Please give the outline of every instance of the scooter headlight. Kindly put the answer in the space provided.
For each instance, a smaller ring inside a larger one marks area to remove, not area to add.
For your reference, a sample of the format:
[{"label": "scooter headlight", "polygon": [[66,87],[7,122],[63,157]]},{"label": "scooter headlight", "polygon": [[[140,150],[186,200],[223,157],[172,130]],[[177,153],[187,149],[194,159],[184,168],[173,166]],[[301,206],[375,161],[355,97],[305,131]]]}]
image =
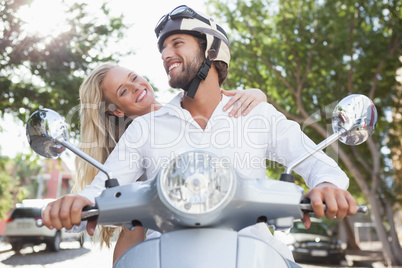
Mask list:
[{"label": "scooter headlight", "polygon": [[175,212],[182,215],[198,215],[203,214],[223,208],[230,200],[234,193],[235,178],[233,169],[231,168],[228,160],[206,152],[198,151],[191,151],[179,155],[170,161],[166,167],[159,173],[158,189],[162,202]]}]

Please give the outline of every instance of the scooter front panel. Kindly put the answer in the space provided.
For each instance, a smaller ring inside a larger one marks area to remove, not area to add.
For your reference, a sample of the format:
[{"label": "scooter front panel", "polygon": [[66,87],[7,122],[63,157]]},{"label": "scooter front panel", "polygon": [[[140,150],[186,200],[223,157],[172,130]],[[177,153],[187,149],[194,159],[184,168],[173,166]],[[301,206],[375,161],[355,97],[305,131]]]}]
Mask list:
[{"label": "scooter front panel", "polygon": [[290,265],[290,261],[287,260],[272,247],[266,243],[254,237],[239,235],[238,240],[237,264],[236,268],[256,268],[267,267],[284,268],[299,267],[298,265],[294,266]]},{"label": "scooter front panel", "polygon": [[286,268],[301,267],[296,264],[282,257],[275,249],[265,242],[254,237],[241,235],[237,232],[233,231],[217,229],[198,229],[194,228],[166,233],[157,238],[147,240],[134,246],[121,256],[114,266],[114,268],[190,268],[258,268],[265,267]]},{"label": "scooter front panel", "polygon": [[176,231],[162,235],[161,240],[161,258],[162,268],[190,268],[209,268],[236,267],[237,236],[237,232],[217,229],[188,229],[184,230]]},{"label": "scooter front panel", "polygon": [[160,259],[160,238],[150,239],[136,245],[132,247],[123,254],[116,262],[113,267],[114,268],[161,268]]}]

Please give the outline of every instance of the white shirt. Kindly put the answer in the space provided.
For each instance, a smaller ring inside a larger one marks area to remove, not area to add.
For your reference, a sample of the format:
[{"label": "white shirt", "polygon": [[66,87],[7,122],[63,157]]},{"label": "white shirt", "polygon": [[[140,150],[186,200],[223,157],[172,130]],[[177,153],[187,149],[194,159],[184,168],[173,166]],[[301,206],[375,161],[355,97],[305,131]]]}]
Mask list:
[{"label": "white shirt", "polygon": [[[120,185],[136,182],[138,178],[149,179],[155,178],[159,169],[173,157],[182,152],[193,149],[205,150],[227,158],[235,169],[247,178],[264,178],[266,169],[266,158],[276,161],[285,166],[308,151],[316,145],[301,131],[300,127],[296,122],[288,120],[269,103],[261,103],[251,111],[248,115],[237,118],[229,117],[228,112],[224,112],[223,108],[230,98],[224,95],[209,120],[204,130],[199,126],[188,111],[181,108],[181,101],[183,97],[182,91],[169,103],[157,111],[135,119],[127,129],[105,163],[106,166],[119,181]],[[331,158],[321,152],[311,157],[296,167],[295,171],[305,179],[307,186],[311,188],[324,181],[330,182],[345,190],[350,182],[346,175]],[[292,255],[286,245],[280,242],[272,236],[265,224],[257,224],[239,231],[240,234],[255,236],[274,246],[284,257],[293,260]],[[80,194],[94,201],[96,197],[104,190],[105,175],[100,172],[94,179],[91,185],[87,186]],[[159,236],[159,232],[149,230],[146,237]]]},{"label": "white shirt", "polygon": [[[110,155],[105,164],[115,178],[123,185],[137,181],[138,178],[153,179],[162,165],[166,164],[171,158],[182,152],[193,149],[206,150],[227,158],[235,169],[247,178],[264,178],[266,169],[266,158],[273,160],[285,166],[295,159],[312,149],[315,145],[302,131],[296,122],[288,120],[269,103],[261,103],[246,116],[236,118],[228,116],[228,111],[223,111],[224,105],[231,99],[224,95],[213,113],[204,130],[196,123],[189,112],[181,107],[182,91],[166,105],[157,111],[137,118],[131,124],[124,133],[116,147]],[[350,181],[333,159],[321,152],[311,157],[295,168],[295,172],[303,177],[308,187],[312,188],[324,181],[332,183],[342,189],[347,189]],[[104,189],[105,175],[100,171],[91,184],[80,193],[93,201]]]}]

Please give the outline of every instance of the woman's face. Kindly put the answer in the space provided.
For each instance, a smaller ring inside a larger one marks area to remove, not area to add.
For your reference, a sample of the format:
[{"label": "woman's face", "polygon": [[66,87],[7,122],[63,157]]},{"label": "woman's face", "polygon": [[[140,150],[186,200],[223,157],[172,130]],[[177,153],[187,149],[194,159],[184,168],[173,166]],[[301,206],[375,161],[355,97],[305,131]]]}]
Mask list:
[{"label": "woman's face", "polygon": [[131,70],[117,66],[108,71],[103,82],[103,92],[108,102],[115,105],[115,107],[109,107],[110,112],[111,112],[118,116],[122,116],[123,114],[130,117],[140,116],[151,112],[155,101],[155,95],[153,89],[146,80]]}]

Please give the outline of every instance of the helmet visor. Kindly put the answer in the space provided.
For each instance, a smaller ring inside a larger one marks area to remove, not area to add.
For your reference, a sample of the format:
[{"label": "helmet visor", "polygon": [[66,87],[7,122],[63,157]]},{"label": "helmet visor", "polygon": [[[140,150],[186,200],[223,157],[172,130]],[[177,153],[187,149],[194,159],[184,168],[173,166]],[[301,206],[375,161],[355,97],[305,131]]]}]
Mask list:
[{"label": "helmet visor", "polygon": [[158,38],[160,34],[167,22],[168,22],[169,18],[173,20],[185,18],[195,18],[200,20],[208,24],[209,24],[209,20],[198,14],[192,9],[186,5],[182,5],[177,7],[169,13],[161,17],[156,26],[154,31],[157,37]]}]

